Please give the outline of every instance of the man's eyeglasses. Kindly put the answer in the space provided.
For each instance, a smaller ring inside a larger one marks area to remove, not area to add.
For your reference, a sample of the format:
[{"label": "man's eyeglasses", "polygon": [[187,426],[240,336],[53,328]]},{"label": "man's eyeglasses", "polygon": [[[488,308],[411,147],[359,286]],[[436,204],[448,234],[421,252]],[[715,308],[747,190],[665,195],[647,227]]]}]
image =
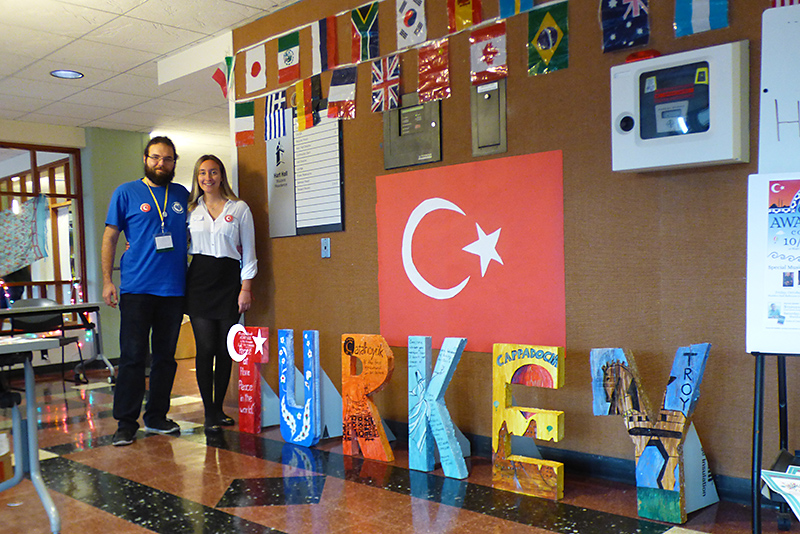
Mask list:
[{"label": "man's eyeglasses", "polygon": [[151,160],[155,163],[162,161],[166,164],[172,164],[176,162],[175,158],[171,157],[163,157],[156,155],[148,155],[147,158]]}]

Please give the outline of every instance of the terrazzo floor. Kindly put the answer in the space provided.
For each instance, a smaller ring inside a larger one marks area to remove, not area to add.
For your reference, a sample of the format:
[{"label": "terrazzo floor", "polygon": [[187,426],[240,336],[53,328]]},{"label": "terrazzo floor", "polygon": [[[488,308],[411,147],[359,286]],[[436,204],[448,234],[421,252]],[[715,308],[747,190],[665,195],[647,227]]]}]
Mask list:
[{"label": "terrazzo floor", "polygon": [[[329,439],[310,449],[284,443],[276,426],[254,435],[226,429],[221,435],[206,436],[202,429],[203,411],[194,376],[194,360],[180,360],[169,417],[181,424],[180,436],[145,435],[141,430],[133,446],[115,447],[110,443],[117,424],[111,414],[113,391],[103,370],[89,371],[90,383],[84,387],[61,381],[60,374],[37,376],[41,471],[60,515],[63,534],[118,534],[156,532],[164,534],[227,533],[327,534],[346,533],[432,533],[689,534],[700,532],[719,534],[750,534],[750,507],[725,501],[691,514],[688,522],[680,527],[639,519],[636,513],[636,489],[632,486],[566,473],[564,499],[558,503],[491,488],[491,460],[479,457],[469,458],[469,478],[463,481],[444,478],[440,469],[429,474],[409,470],[404,443],[394,443],[396,460],[389,464],[342,455],[341,440]],[[29,478],[0,494],[0,534],[50,533],[47,517]],[[774,510],[764,509],[762,533],[778,533]],[[0,410],[0,430],[11,429],[11,409]],[[229,394],[228,414],[236,417],[235,399]],[[21,388],[22,380],[12,380],[10,385]],[[799,531],[795,520],[791,530]]]}]

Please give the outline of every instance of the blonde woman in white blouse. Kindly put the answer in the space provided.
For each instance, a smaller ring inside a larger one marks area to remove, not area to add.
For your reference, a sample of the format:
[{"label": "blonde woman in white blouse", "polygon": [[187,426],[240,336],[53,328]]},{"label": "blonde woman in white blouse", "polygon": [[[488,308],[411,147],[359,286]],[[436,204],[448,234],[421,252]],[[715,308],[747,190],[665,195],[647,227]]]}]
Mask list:
[{"label": "blonde woman in white blouse", "polygon": [[191,239],[189,253],[193,256],[187,273],[186,290],[187,313],[191,320],[196,343],[196,375],[205,411],[205,429],[209,432],[220,432],[222,426],[234,425],[235,421],[223,412],[223,404],[232,369],[232,361],[227,352],[226,340],[228,330],[238,321],[240,314],[250,309],[252,301],[251,283],[257,272],[257,264],[252,213],[246,203],[235,196],[230,187],[224,165],[215,155],[204,155],[198,159],[194,171],[193,184],[188,207],[189,213],[188,222]]}]

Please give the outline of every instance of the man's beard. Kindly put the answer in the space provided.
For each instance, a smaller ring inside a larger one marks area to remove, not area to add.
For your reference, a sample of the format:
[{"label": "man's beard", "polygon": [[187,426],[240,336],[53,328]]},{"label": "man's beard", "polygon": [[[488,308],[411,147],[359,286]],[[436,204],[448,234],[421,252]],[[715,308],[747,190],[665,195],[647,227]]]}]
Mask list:
[{"label": "man's beard", "polygon": [[151,181],[158,186],[164,186],[171,182],[174,178],[175,172],[174,167],[171,171],[159,173],[155,169],[148,166],[145,166],[144,172],[146,177]]}]

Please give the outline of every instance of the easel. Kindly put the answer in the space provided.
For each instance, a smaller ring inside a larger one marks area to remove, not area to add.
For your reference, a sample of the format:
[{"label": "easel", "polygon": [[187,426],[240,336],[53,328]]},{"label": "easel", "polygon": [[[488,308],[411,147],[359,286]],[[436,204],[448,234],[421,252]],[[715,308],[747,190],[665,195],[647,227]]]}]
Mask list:
[{"label": "easel", "polygon": [[[770,354],[759,352],[752,352],[755,359],[754,408],[751,485],[752,527],[752,534],[761,534],[761,478],[763,443],[764,368],[766,356],[776,356],[777,362],[778,400],[780,447],[782,451],[788,449],[788,418],[786,372],[786,356],[798,356],[798,354]],[[778,522],[779,530],[789,530],[791,518],[788,509],[788,505],[781,501]]]},{"label": "easel", "polygon": [[[747,314],[748,332],[747,351],[755,357],[755,374],[751,487],[752,534],[761,534],[761,474],[763,446],[763,396],[765,356],[777,357],[779,425],[781,451],[788,448],[788,421],[786,375],[786,356],[800,356],[795,350],[795,332],[791,328],[783,331],[777,325],[785,324],[778,321],[767,330],[764,316],[771,299],[767,298],[771,291],[764,283],[765,261],[768,251],[775,252],[767,246],[767,218],[768,194],[765,187],[772,176],[774,180],[782,180],[784,173],[798,173],[796,155],[800,147],[800,134],[789,135],[797,131],[788,120],[800,120],[798,116],[789,115],[800,101],[800,54],[784,52],[796,49],[800,41],[800,4],[764,10],[762,18],[761,61],[761,80],[759,122],[758,172],[763,181],[754,187],[752,175],[748,201],[748,295]],[[788,506],[782,502],[778,525],[782,529],[788,529]]]}]

